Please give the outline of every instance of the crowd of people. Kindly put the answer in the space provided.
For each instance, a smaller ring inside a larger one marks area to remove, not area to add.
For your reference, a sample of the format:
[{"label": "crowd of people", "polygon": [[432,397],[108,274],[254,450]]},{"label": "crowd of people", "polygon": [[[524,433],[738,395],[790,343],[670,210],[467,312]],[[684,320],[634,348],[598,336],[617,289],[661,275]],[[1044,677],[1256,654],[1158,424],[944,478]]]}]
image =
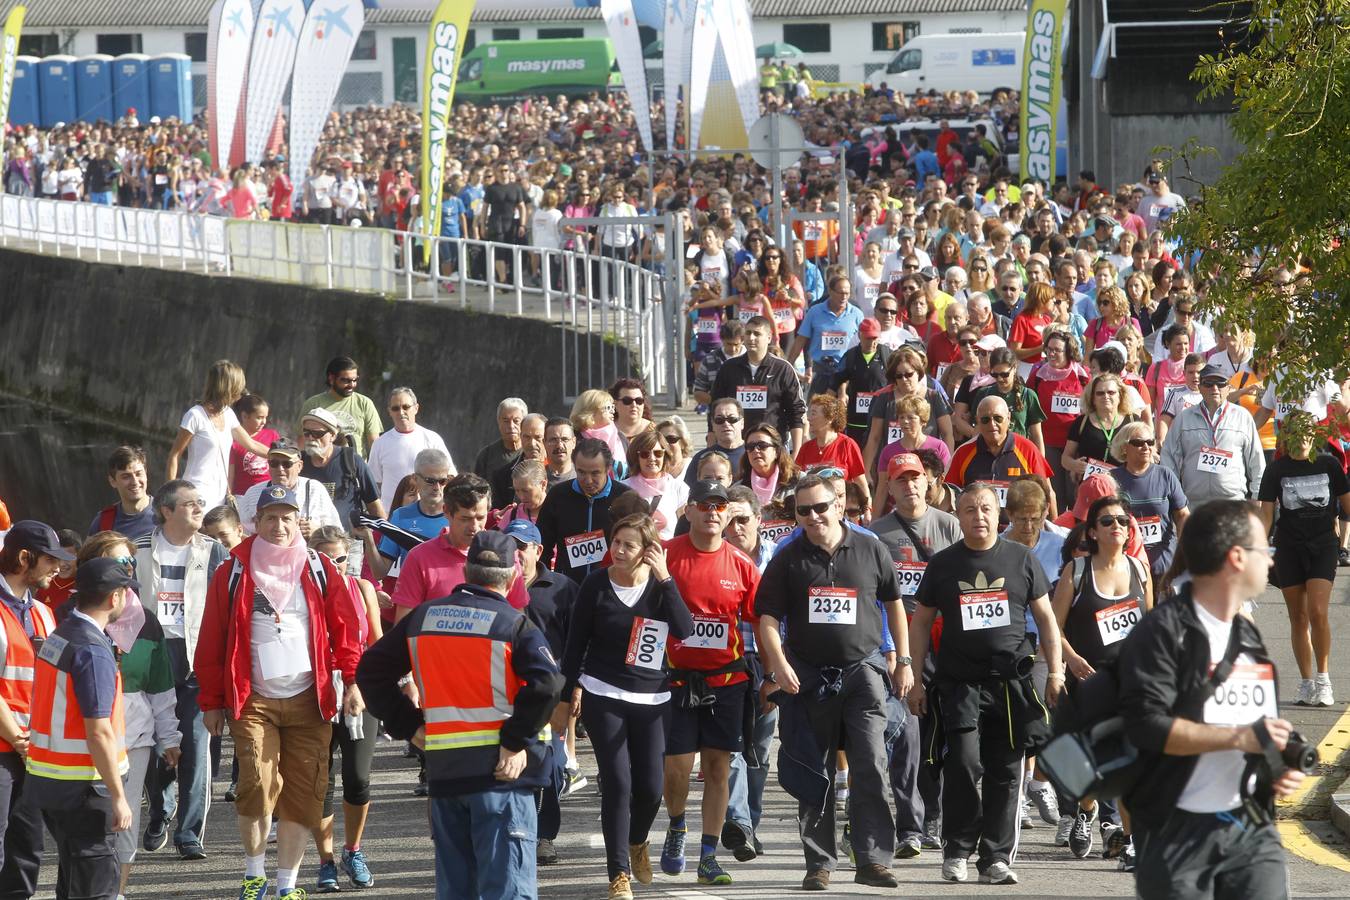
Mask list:
[{"label": "crowd of people", "polygon": [[[381,864],[363,851],[374,743],[382,733],[409,744],[429,803],[438,897],[535,897],[536,866],[559,862],[560,802],[585,783],[577,741],[590,741],[598,776],[609,898],[624,900],[656,873],[727,886],[735,866],[764,852],[757,832],[771,769],[797,805],[806,890],[826,890],[845,856],[859,884],[895,888],[894,862],[938,854],[943,879],[1014,884],[1019,829],[1037,818],[1052,826],[1067,857],[1117,857],[1144,898],[1177,896],[1178,884],[1217,879],[1241,896],[1281,897],[1288,890],[1271,808],[1243,792],[1245,757],[1288,740],[1269,655],[1243,609],[1273,579],[1289,608],[1300,705],[1332,706],[1328,604],[1337,566],[1350,563],[1346,372],[1330,373],[1301,398],[1252,355],[1252,332],[1196,311],[1208,287],[1203,257],[1167,238],[1166,220],[1185,205],[1156,164],[1111,190],[1083,171],[1074,185],[1014,181],[987,133],[854,131],[896,98],[849,96],[797,107],[815,129],[847,128],[843,153],[856,181],[854,269],[841,268],[838,222],[797,221],[790,238],[767,231],[764,174],[743,157],[644,167],[625,111],[614,98],[475,109],[460,123],[442,227],[518,239],[548,210],[634,205],[684,213],[690,245],[683,303],[697,412],[658,418],[642,380],[628,377],[581,392],[567,417],[512,396],[495,403],[498,432],[461,471],[441,436],[423,426],[415,388],[395,387],[383,410],[361,391],[358,361],[334,357],[322,391],[277,415],[230,360],[213,364],[164,461],[123,446],[107,462],[114,501],[78,533],[69,522],[15,522],[0,549],[0,608],[6,655],[0,699],[0,818],[7,821],[0,895],[33,895],[46,825],[70,896],[124,895],[139,848],[201,860],[211,780],[229,731],[240,847],[241,900],[306,896],[299,872],[311,839],[317,848],[316,892],[375,885]],[[1058,795],[1033,757],[1052,732],[1054,707],[1103,672],[1119,673],[1121,710],[1155,765],[1116,803]],[[69,167],[72,147],[118,167],[117,200],[184,205],[182,160],[203,148],[193,126],[125,124],[10,137],[34,157]],[[376,224],[404,224],[412,211],[416,116],[399,108],[333,116],[319,177],[359,183]],[[811,213],[838,203],[834,169],[789,171],[788,200]],[[652,260],[662,236],[602,228],[589,237],[610,254]],[[1223,660],[1261,689],[1195,704],[1194,689]],[[292,207],[310,216],[330,209],[309,180]],[[1271,772],[1267,797],[1295,789],[1299,772]],[[336,850],[336,767],[342,771],[342,849]],[[164,153],[170,181],[143,177]],[[1301,273],[1291,261],[1279,279],[1292,292]],[[688,803],[695,770],[703,782],[697,812]],[[278,868],[265,870],[273,826]]]}]

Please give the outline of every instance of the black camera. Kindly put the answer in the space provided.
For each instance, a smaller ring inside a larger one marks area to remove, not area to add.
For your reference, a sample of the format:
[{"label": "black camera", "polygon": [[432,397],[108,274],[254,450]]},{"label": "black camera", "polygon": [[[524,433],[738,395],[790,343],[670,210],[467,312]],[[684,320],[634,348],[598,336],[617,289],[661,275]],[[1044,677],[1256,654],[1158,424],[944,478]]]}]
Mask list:
[{"label": "black camera", "polygon": [[1290,769],[1297,769],[1307,774],[1313,772],[1320,759],[1317,749],[1298,732],[1294,731],[1290,735],[1286,745],[1281,754],[1285,766]]}]

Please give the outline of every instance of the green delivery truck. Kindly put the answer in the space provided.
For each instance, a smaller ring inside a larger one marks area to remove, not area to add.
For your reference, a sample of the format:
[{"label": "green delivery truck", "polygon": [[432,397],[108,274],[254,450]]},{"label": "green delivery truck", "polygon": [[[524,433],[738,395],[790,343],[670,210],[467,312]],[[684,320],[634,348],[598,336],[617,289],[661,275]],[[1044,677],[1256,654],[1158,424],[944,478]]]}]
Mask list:
[{"label": "green delivery truck", "polygon": [[502,102],[529,96],[584,95],[622,87],[612,43],[608,38],[575,38],[491,42],[479,45],[463,55],[458,75],[456,98],[478,103]]}]

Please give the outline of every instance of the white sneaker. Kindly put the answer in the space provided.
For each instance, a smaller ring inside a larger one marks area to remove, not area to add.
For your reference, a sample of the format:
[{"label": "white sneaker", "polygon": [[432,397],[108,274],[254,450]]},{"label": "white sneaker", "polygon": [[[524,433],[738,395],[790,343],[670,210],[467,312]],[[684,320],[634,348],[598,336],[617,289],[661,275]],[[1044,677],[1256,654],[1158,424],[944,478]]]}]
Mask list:
[{"label": "white sneaker", "polygon": [[1329,680],[1324,682],[1314,682],[1310,700],[1311,705],[1327,707],[1334,705],[1334,698],[1332,685]]},{"label": "white sneaker", "polygon": [[1019,824],[1022,829],[1034,828],[1034,822],[1031,815],[1029,802],[1025,802],[1021,808],[1020,819]]},{"label": "white sneaker", "polygon": [[1055,846],[1060,847],[1067,847],[1069,844],[1069,837],[1075,821],[1074,816],[1061,816],[1058,820],[1056,833],[1054,841]]},{"label": "white sneaker", "polygon": [[1300,680],[1294,701],[1294,704],[1303,706],[1312,705],[1316,687],[1314,681],[1309,679]]},{"label": "white sneaker", "polygon": [[955,858],[945,858],[942,865],[942,878],[947,881],[954,882],[966,882],[968,878],[968,861],[964,858],[953,857]]},{"label": "white sneaker", "polygon": [[848,781],[848,773],[846,769],[835,773],[835,791],[836,801],[839,806],[846,806],[849,800],[850,792]]},{"label": "white sneaker", "polygon": [[992,863],[985,872],[980,874],[979,879],[981,884],[1003,885],[1018,884],[1018,879],[1016,874],[1007,863],[1000,860]]},{"label": "white sneaker", "polygon": [[1043,788],[1031,789],[1029,793],[1030,799],[1034,804],[1041,819],[1047,824],[1054,825],[1058,824],[1059,818],[1056,794],[1051,786],[1047,783]]}]

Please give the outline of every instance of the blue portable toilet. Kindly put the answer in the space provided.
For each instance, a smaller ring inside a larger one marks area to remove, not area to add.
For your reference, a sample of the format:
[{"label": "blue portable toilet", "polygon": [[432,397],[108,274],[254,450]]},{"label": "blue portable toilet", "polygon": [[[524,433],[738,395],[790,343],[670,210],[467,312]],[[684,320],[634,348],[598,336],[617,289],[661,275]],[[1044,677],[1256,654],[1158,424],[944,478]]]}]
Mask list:
[{"label": "blue portable toilet", "polygon": [[100,120],[111,123],[117,118],[114,108],[114,94],[112,78],[112,57],[105,54],[94,54],[76,59],[75,68],[77,119],[84,122],[93,123]]},{"label": "blue portable toilet", "polygon": [[52,128],[58,123],[71,123],[75,121],[77,109],[75,89],[75,57],[67,55],[53,55],[41,59],[37,65],[40,84],[40,123],[42,128]]},{"label": "blue portable toilet", "polygon": [[142,123],[148,121],[150,100],[148,64],[149,57],[143,54],[121,54],[112,61],[112,73],[115,117],[121,118],[127,115],[128,109],[135,109],[137,117]]},{"label": "blue portable toilet", "polygon": [[192,121],[193,101],[191,58],[187,54],[171,53],[154,56],[148,63],[150,91],[149,114],[164,119],[175,118],[186,123]]},{"label": "blue portable toilet", "polygon": [[27,56],[19,56],[16,60],[9,112],[9,121],[16,126],[38,125],[40,121],[38,63],[38,58]]}]

